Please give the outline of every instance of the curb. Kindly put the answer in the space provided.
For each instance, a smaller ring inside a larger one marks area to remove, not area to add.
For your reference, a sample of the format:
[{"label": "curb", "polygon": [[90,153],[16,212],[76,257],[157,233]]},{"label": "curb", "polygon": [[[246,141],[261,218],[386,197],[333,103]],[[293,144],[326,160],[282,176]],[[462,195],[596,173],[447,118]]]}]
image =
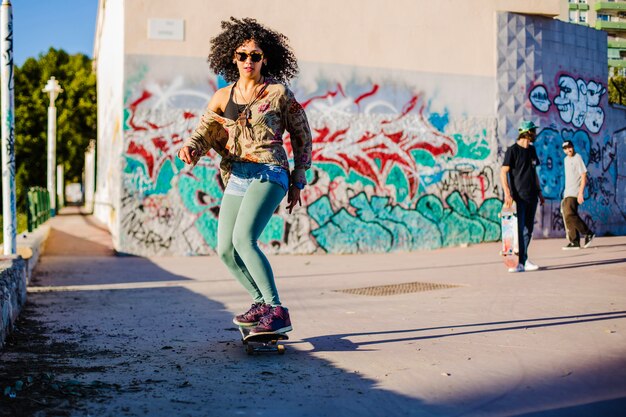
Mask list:
[{"label": "curb", "polygon": [[33,271],[43,250],[44,245],[50,230],[50,226],[44,224],[31,233],[24,233],[17,236],[17,255],[0,256],[0,349],[4,344],[6,337],[10,332],[22,308],[26,302],[27,286],[30,281]]}]

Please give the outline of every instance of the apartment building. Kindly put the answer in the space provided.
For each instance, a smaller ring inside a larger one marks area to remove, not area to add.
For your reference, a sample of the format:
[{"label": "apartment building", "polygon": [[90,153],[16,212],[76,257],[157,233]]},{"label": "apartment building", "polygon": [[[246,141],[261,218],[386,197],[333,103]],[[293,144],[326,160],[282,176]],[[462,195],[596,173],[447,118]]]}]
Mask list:
[{"label": "apartment building", "polygon": [[568,0],[567,16],[560,15],[561,19],[570,22],[584,25],[607,32],[608,36],[608,66],[615,69],[609,73],[612,75],[615,73],[626,75],[626,0],[607,0],[603,1],[595,0]]}]

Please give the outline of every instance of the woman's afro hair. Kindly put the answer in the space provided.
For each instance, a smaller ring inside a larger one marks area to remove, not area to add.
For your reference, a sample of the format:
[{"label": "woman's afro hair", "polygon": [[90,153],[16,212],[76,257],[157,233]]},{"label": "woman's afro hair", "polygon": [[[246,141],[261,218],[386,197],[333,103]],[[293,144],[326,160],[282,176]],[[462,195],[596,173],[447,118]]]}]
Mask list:
[{"label": "woman's afro hair", "polygon": [[298,71],[297,61],[288,43],[288,38],[284,35],[268,28],[259,23],[254,19],[248,18],[238,19],[231,17],[229,21],[221,21],[222,32],[211,40],[211,47],[208,59],[210,67],[215,73],[220,75],[230,82],[236,81],[239,77],[237,66],[233,61],[235,50],[247,41],[254,40],[263,52],[267,63],[263,65],[260,73],[264,76],[286,84],[291,79],[297,75]]}]

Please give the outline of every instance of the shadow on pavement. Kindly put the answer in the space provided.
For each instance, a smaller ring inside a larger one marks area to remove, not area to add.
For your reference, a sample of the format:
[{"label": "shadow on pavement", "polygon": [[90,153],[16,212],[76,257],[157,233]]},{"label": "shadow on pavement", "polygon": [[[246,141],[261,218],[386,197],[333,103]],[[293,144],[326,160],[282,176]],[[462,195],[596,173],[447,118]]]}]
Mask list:
[{"label": "shadow on pavement", "polygon": [[[18,381],[28,381],[12,399],[5,396],[0,401],[0,415],[86,415],[109,416],[199,416],[270,415],[274,417],[397,416],[509,415],[521,412],[530,401],[538,408],[556,407],[549,394],[560,394],[573,384],[570,379],[539,379],[531,369],[528,376],[550,392],[540,400],[534,400],[533,393],[516,387],[490,390],[483,387],[471,387],[467,398],[445,398],[446,388],[439,387],[442,398],[430,404],[385,387],[383,378],[367,377],[339,366],[336,353],[355,351],[361,361],[367,361],[366,348],[387,343],[446,338],[451,336],[519,330],[625,318],[626,311],[467,324],[453,326],[317,336],[299,341],[294,335],[285,355],[247,356],[232,320],[233,312],[216,299],[239,299],[242,289],[221,285],[219,296],[210,293],[218,286],[197,285],[198,281],[170,272],[143,257],[114,257],[100,230],[81,230],[90,227],[86,220],[68,216],[64,219],[72,224],[73,230],[56,230],[51,236],[54,250],[43,254],[32,285],[51,289],[30,293],[28,313],[21,323],[20,338],[0,352],[0,387],[15,386]],[[619,358],[612,363],[575,376],[576,380],[599,377],[613,366],[623,368],[624,360]],[[614,417],[613,408],[620,400],[591,403],[593,414]],[[410,392],[424,392],[433,387],[426,385],[413,388]],[[547,417],[560,409],[525,416]],[[141,287],[146,282],[176,284],[148,287]],[[297,348],[307,342],[313,345],[312,351]],[[349,339],[365,335],[368,341],[356,342]],[[576,412],[584,405],[561,409]],[[71,291],[54,287],[76,285]],[[578,399],[562,394],[570,403]],[[596,405],[606,412],[596,414]],[[111,283],[123,286],[113,290]],[[409,380],[403,388],[411,387]]]},{"label": "shadow on pavement", "polygon": [[[465,324],[415,329],[409,329],[374,332],[365,332],[328,335],[305,339],[314,346],[314,351],[339,350],[338,345],[347,350],[362,350],[361,347],[368,345],[374,345],[388,343],[404,342],[460,336],[464,335],[508,331],[526,330],[535,328],[550,327],[626,318],[626,310],[616,312],[608,312],[556,317],[539,318],[493,322]],[[355,343],[347,338],[362,336],[388,336],[435,331],[446,330],[436,334],[418,335],[407,337],[384,338]],[[456,328],[486,327],[482,329],[467,331],[455,331]],[[494,327],[504,325],[504,327]]]},{"label": "shadow on pavement", "polygon": [[626,258],[619,258],[615,259],[611,259],[595,261],[590,261],[573,263],[564,265],[546,266],[542,266],[540,270],[547,270],[545,271],[554,270],[562,270],[567,269],[588,267],[604,265],[618,264],[622,263],[626,263]]},{"label": "shadow on pavement", "polygon": [[[0,415],[16,416],[15,410],[38,410],[59,415],[80,411],[91,415],[114,416],[216,416],[239,415],[304,416],[407,416],[438,415],[426,412],[421,400],[378,388],[375,381],[337,367],[330,362],[290,346],[285,355],[248,356],[240,340],[240,334],[232,322],[232,314],[224,305],[181,285],[156,288],[98,289],[91,287],[73,291],[36,292],[29,295],[30,315],[37,318],[40,336],[34,338],[25,333],[21,341],[0,354],[3,367],[10,367],[2,383],[13,386],[19,380],[34,382],[17,393],[16,399],[3,398],[11,407],[0,406]],[[82,271],[68,280],[77,283],[110,281],[109,268],[125,272],[126,277],[150,274],[164,280],[184,282],[186,278],[163,270],[147,259],[118,257],[77,257],[69,266],[67,257],[44,257],[33,282],[34,286],[52,287],[67,283],[68,279],[54,268]],[[46,404],[30,402],[30,407],[22,407],[32,395],[48,399]],[[72,386],[77,396],[62,390],[47,389],[53,385],[60,387]],[[45,385],[43,375],[52,375],[53,384]],[[94,261],[107,267],[92,268]],[[15,380],[7,380],[7,374],[15,376]],[[99,389],[88,391],[95,384]]]},{"label": "shadow on pavement", "polygon": [[521,414],[516,415],[512,417],[620,417],[624,416],[624,410],[626,410],[626,397],[625,397],[604,401],[600,401],[576,406],[559,408],[543,411]]}]

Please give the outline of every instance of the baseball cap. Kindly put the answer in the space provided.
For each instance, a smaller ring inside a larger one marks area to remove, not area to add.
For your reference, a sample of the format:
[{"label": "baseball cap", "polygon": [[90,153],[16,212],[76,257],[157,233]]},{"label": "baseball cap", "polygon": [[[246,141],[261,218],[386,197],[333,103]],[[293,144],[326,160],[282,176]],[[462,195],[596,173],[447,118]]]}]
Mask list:
[{"label": "baseball cap", "polygon": [[572,141],[568,140],[565,140],[562,144],[562,148],[573,147],[573,145]]},{"label": "baseball cap", "polygon": [[535,125],[532,121],[523,120],[520,124],[518,130],[519,134],[524,133],[530,131],[530,130],[538,128],[540,126]]}]

